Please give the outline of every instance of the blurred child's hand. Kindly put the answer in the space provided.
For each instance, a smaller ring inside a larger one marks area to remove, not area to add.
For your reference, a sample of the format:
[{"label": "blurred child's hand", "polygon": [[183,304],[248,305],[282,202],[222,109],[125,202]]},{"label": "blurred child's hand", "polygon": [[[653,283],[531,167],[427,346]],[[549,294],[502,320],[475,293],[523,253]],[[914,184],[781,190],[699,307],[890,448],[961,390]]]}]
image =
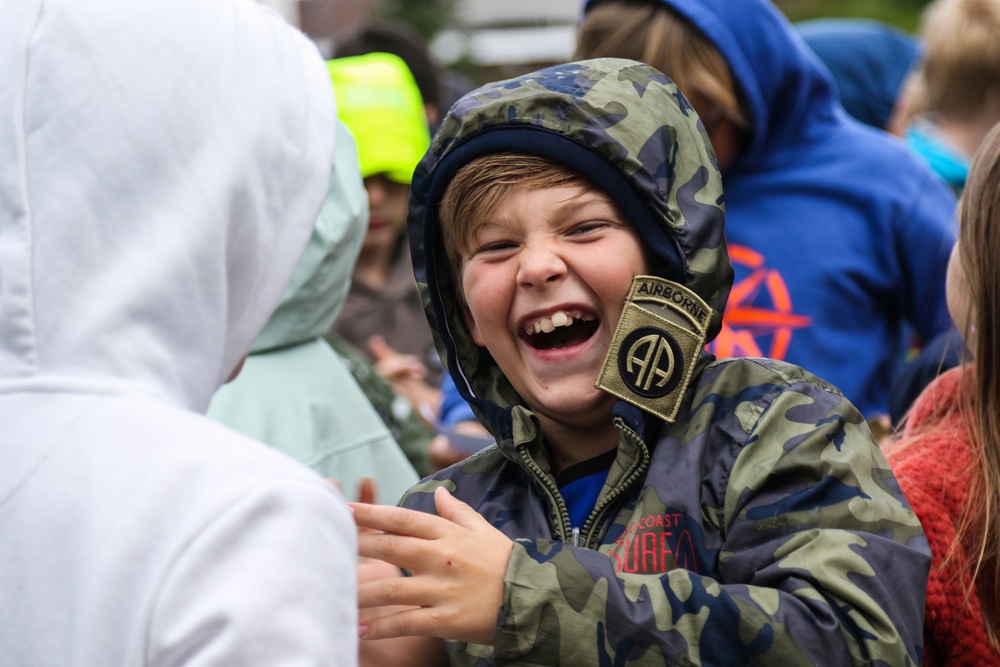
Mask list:
[{"label": "blurred child's hand", "polygon": [[377,373],[390,384],[395,393],[408,399],[413,407],[428,425],[434,425],[441,401],[441,393],[440,388],[427,383],[428,370],[417,356],[401,353],[393,348],[380,336],[372,336],[368,342],[368,349],[374,360],[374,367]]},{"label": "blurred child's hand", "polygon": [[442,435],[437,435],[432,440],[428,449],[428,454],[435,471],[439,471],[463,460],[469,456],[468,452],[459,449],[453,446],[448,438]]},{"label": "blurred child's hand", "polygon": [[465,459],[472,454],[494,443],[494,438],[485,427],[477,421],[471,420],[462,420],[450,426],[440,425],[438,433],[431,442],[427,452],[435,471],[439,471]]},{"label": "blurred child's hand", "polygon": [[378,335],[370,337],[367,344],[368,350],[375,362],[376,371],[389,382],[406,379],[423,380],[427,377],[427,369],[420,359],[414,355],[401,353],[390,346],[383,337]]},{"label": "blurred child's hand", "polygon": [[[361,554],[359,558],[357,572],[359,587],[364,584],[381,580],[402,577],[403,574],[399,567],[384,561],[368,558]],[[362,478],[359,482],[357,503],[353,506],[364,505],[374,505],[376,496],[375,482],[370,478]],[[397,611],[401,611],[411,607],[373,607],[359,610],[359,619],[362,623],[369,619],[391,614]],[[358,525],[359,535],[364,533],[379,534],[375,530]]]},{"label": "blurred child's hand", "polygon": [[[430,637],[402,637],[373,641],[361,642],[359,649],[359,667],[425,667],[442,664],[446,655],[443,644],[439,639]],[[357,569],[358,586],[383,580],[399,578],[403,575],[399,567],[383,561],[360,557]],[[401,606],[382,606],[359,609],[359,623],[364,624],[374,619],[417,608]],[[369,478],[364,478],[359,481],[358,503],[373,504],[377,495],[374,481]],[[373,533],[371,529],[360,528],[359,531]]]},{"label": "blurred child's hand", "polygon": [[365,621],[358,627],[362,637],[368,639],[414,635],[426,635],[485,645],[494,644],[497,620],[503,597],[503,582],[512,545],[511,541],[466,504],[456,499],[443,487],[434,491],[438,516],[401,508],[358,504],[352,505],[359,531],[359,550],[362,557],[378,559],[409,570],[414,576],[385,578],[359,583],[359,606],[363,609],[393,605],[404,605],[412,607]]}]

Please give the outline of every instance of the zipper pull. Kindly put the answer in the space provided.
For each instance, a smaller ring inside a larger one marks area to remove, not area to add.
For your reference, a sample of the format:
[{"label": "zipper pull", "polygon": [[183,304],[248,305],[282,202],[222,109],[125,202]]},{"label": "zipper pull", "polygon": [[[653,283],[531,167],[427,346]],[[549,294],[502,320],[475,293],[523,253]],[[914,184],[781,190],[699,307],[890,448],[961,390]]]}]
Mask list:
[{"label": "zipper pull", "polygon": [[577,547],[581,546],[580,541],[580,528],[574,527],[572,530],[572,545]]}]

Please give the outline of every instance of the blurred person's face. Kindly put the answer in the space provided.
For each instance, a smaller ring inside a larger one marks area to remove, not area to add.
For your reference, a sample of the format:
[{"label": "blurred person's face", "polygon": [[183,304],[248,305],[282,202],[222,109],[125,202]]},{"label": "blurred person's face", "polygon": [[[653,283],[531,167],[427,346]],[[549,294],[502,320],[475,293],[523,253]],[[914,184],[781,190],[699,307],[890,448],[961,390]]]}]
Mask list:
[{"label": "blurred person's face", "polygon": [[[949,259],[946,278],[946,296],[949,313],[957,330],[964,335],[974,333],[966,327],[974,322],[970,294],[965,269],[962,263],[960,247],[960,242],[956,242]],[[966,345],[972,350],[971,341],[967,340]]]},{"label": "blurred person's face", "polygon": [[688,98],[705,127],[716,156],[720,171],[724,172],[735,160],[739,154],[742,138],[742,131],[720,107],[701,95],[693,92]]},{"label": "blurred person's face", "polygon": [[388,249],[396,242],[405,225],[408,208],[408,201],[410,186],[393,181],[382,174],[377,174],[364,179],[364,184],[368,197],[370,216],[368,229],[362,250],[368,252]]}]

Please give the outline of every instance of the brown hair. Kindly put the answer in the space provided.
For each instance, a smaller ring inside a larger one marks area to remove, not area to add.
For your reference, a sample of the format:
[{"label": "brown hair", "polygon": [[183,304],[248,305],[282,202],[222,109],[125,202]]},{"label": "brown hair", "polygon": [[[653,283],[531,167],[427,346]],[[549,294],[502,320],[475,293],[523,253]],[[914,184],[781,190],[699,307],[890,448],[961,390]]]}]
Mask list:
[{"label": "brown hair", "polygon": [[573,170],[544,158],[528,154],[504,152],[479,157],[460,168],[447,187],[439,208],[442,236],[451,268],[456,276],[461,275],[462,257],[468,251],[474,239],[482,229],[489,225],[491,216],[501,202],[517,187],[546,188],[580,184],[590,190],[594,187],[588,179]]},{"label": "brown hair", "polygon": [[914,113],[937,112],[959,119],[975,118],[995,104],[994,113],[1000,113],[1000,0],[936,0],[925,9],[921,24],[921,36],[924,42],[923,56],[916,80],[911,106]]},{"label": "brown hair", "polygon": [[[1000,126],[996,126],[985,138],[972,165],[960,207],[959,254],[969,290],[971,315],[962,336],[972,350],[975,367],[974,395],[967,391],[963,397],[963,413],[967,418],[967,432],[978,441],[969,502],[957,526],[956,544],[972,544],[976,555],[972,574],[976,593],[979,598],[987,631],[994,646],[1000,647],[1000,507],[1000,373],[995,372],[1000,366],[1000,310],[996,306],[1000,291],[1000,189]],[[946,566],[954,554],[950,553],[944,560]]]},{"label": "brown hair", "polygon": [[612,1],[600,4],[587,12],[578,28],[574,59],[605,57],[629,58],[649,64],[671,78],[686,96],[703,99],[715,107],[716,111],[726,115],[736,126],[745,129],[748,125],[746,114],[741,105],[730,69],[716,47],[691,23],[661,3]]}]

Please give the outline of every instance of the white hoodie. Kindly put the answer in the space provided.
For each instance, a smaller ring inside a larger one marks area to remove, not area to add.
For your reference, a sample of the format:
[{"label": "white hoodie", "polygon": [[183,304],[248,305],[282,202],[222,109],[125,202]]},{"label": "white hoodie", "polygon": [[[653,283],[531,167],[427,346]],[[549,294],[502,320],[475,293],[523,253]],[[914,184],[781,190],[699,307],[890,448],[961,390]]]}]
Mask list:
[{"label": "white hoodie", "polygon": [[274,309],[307,241],[327,188],[333,149],[334,110],[328,74],[313,45],[271,12],[247,0],[22,0],[4,3],[0,28],[0,429],[0,664],[4,667],[155,665],[352,665],[357,651],[353,524],[340,496],[316,475],[282,455],[201,417],[212,395],[233,369]]}]

